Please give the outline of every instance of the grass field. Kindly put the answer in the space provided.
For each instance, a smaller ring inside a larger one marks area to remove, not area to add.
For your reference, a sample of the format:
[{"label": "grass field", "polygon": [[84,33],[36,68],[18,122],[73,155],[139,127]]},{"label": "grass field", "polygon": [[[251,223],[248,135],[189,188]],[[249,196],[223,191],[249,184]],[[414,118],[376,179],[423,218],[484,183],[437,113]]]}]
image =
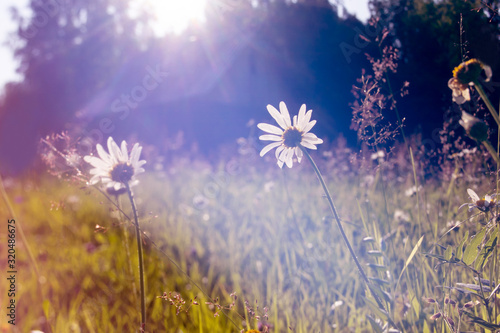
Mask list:
[{"label": "grass field", "polygon": [[[210,162],[187,154],[162,165],[148,160],[149,169],[141,176],[135,194],[143,237],[147,298],[147,332],[237,332],[250,329],[275,332],[375,332],[368,318],[385,318],[376,308],[367,304],[373,301],[361,279],[334,222],[317,178],[307,160],[291,169],[277,167],[274,157],[260,158],[256,149],[232,147]],[[415,167],[407,153],[395,151],[380,163],[368,154],[359,154],[356,160],[350,159],[350,152],[344,147],[323,145],[314,156],[323,173],[343,222],[347,235],[373,283],[380,286],[387,309],[400,330],[408,332],[450,332],[446,321],[430,319],[439,308],[457,323],[458,306],[452,307],[446,297],[461,305],[482,298],[445,288],[460,282],[473,284],[475,273],[453,261],[445,249],[448,244],[456,252],[466,232],[472,235],[483,228],[484,216],[464,209],[457,213],[459,205],[470,200],[465,189],[472,188],[481,196],[494,191],[494,181],[479,160],[485,160],[479,152],[447,162],[454,175],[445,170],[430,173],[417,149]],[[110,200],[94,187],[49,176],[26,176],[6,181],[7,194],[13,205],[17,227],[22,226],[39,270],[37,277],[17,229],[16,240],[16,326],[2,322],[1,332],[28,332],[35,330],[58,332],[139,332],[140,304],[137,249],[133,225],[118,209],[131,216],[130,206],[124,195],[118,202]],[[484,265],[482,277],[489,278],[498,272],[498,265]],[[488,317],[483,303],[468,310],[478,317]],[[481,329],[461,315],[461,330]],[[7,308],[7,284],[1,283],[1,308]],[[6,256],[7,232],[1,230],[2,264]],[[14,218],[5,205],[0,205],[2,220]],[[463,225],[444,235],[454,223],[466,221]],[[499,321],[497,307],[493,306],[492,321]],[[422,297],[432,297],[439,303],[429,304]],[[487,234],[496,235],[497,229],[491,226]],[[441,260],[423,255],[429,253],[441,256]],[[417,176],[418,196],[415,190],[414,169]],[[159,297],[170,293],[170,301]],[[421,246],[415,248],[422,236]],[[437,242],[445,248],[434,247]]]}]

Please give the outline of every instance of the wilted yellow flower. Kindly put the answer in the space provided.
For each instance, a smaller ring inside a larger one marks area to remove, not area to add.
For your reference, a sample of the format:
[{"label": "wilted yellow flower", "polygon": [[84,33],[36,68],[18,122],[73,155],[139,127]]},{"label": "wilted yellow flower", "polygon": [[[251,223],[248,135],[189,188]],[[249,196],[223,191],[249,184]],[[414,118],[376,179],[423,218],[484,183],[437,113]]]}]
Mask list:
[{"label": "wilted yellow flower", "polygon": [[482,71],[484,70],[486,77],[485,81],[487,82],[491,79],[492,73],[491,67],[483,63],[477,59],[472,59],[462,63],[453,70],[453,77],[457,79],[459,83],[466,85],[469,84],[473,84],[479,80]]},{"label": "wilted yellow flower", "polygon": [[448,85],[452,92],[453,101],[458,104],[462,104],[470,100],[469,85],[474,85],[480,78],[482,71],[484,71],[486,76],[485,81],[487,82],[491,79],[492,71],[490,67],[477,59],[472,59],[462,63],[453,70],[453,77],[448,81]]}]

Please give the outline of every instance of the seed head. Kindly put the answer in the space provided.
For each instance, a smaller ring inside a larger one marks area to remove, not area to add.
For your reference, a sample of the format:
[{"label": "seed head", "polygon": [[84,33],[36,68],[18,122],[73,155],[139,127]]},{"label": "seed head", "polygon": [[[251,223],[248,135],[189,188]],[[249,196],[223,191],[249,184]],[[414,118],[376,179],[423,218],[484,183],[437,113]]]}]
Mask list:
[{"label": "seed head", "polygon": [[476,117],[469,114],[462,110],[462,118],[459,122],[464,128],[467,134],[472,138],[480,142],[486,141],[488,138],[488,125]]}]

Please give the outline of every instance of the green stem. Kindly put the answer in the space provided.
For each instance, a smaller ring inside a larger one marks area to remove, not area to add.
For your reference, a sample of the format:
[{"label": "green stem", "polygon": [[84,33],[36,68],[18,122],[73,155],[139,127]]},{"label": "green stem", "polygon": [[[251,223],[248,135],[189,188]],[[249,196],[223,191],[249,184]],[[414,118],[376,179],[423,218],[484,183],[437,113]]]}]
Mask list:
[{"label": "green stem", "polygon": [[500,130],[500,120],[499,116],[488,97],[483,89],[481,83],[480,85],[479,81],[475,81],[474,84],[480,96],[483,100],[492,115],[496,122]]},{"label": "green stem", "polygon": [[299,147],[310,162],[321,184],[324,191],[337,224],[343,239],[349,251],[351,256],[355,263],[364,281],[377,303],[380,308],[384,310],[387,314],[389,322],[395,327],[397,327],[390,317],[388,312],[385,308],[382,301],[376,292],[373,290],[369,280],[360,263],[346,235],[333,201],[322,175],[314,161],[308,152],[307,149],[300,145]]},{"label": "green stem", "polygon": [[484,141],[481,143],[486,147],[488,151],[495,160],[498,166],[499,164],[500,166],[500,158],[498,155],[498,154],[495,149],[488,140]]},{"label": "green stem", "polygon": [[128,183],[125,184],[133,212],[136,231],[136,236],[138,249],[139,263],[140,286],[141,298],[141,321],[142,319],[141,328],[143,330],[145,330],[146,322],[145,291],[144,265],[142,242],[137,213],[136,207],[132,192]]},{"label": "green stem", "polygon": [[[41,275],[39,269],[24,232],[22,226],[20,222],[16,217],[13,207],[9,199],[4,186],[3,181],[0,175],[0,191],[10,213],[12,217],[16,222],[16,227],[19,232],[20,238],[26,249],[30,263],[32,266],[35,272],[38,289],[39,296],[42,303],[46,303],[45,302],[42,290],[42,286],[40,281]],[[43,311],[47,321],[47,327],[50,332],[52,331],[49,321],[48,314]]]},{"label": "green stem", "polygon": [[418,178],[416,172],[416,168],[412,149],[410,146],[410,154],[413,171],[415,186],[416,191],[417,207],[417,218],[419,231],[419,235],[422,234],[422,224],[420,218],[420,214],[419,195],[419,191]]}]

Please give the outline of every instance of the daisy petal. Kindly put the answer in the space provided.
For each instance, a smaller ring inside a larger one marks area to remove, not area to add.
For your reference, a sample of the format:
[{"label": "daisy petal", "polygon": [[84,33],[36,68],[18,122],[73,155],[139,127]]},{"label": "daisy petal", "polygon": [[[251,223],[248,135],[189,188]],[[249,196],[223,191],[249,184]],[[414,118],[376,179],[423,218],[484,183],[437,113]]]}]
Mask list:
[{"label": "daisy petal", "polygon": [[316,146],[312,144],[307,141],[303,140],[301,144],[305,147],[313,150],[317,150],[317,147]]},{"label": "daisy petal", "polygon": [[289,113],[285,103],[282,100],[279,105],[280,111],[286,124],[286,127],[290,127],[292,125],[291,122],[290,114]]},{"label": "daisy petal", "polygon": [[297,158],[298,162],[300,163],[302,159],[303,155],[303,154],[302,150],[298,147],[297,148],[296,146],[295,151]]},{"label": "daisy petal", "polygon": [[298,121],[296,125],[297,126],[301,129],[305,126],[304,120],[305,120],[306,109],[306,105],[304,104],[302,104],[299,111],[298,116]]},{"label": "daisy petal", "polygon": [[[140,162],[139,160],[142,149],[142,147],[137,143],[133,146],[130,157],[130,162],[134,167],[138,167]],[[144,160],[144,162],[143,165],[145,162]]]},{"label": "daisy petal", "polygon": [[282,115],[275,107],[271,105],[267,105],[267,109],[270,114],[283,129],[285,129],[288,127]]},{"label": "daisy petal", "polygon": [[283,133],[283,130],[275,126],[265,123],[260,123],[256,126],[260,129],[266,132],[273,134],[280,135],[280,137]]},{"label": "daisy petal", "polygon": [[109,164],[98,158],[93,156],[85,156],[84,159],[85,161],[95,167],[95,168],[106,169],[109,167]]},{"label": "daisy petal", "polygon": [[480,200],[479,196],[476,193],[476,192],[469,188],[468,190],[467,188],[467,192],[472,200],[473,201],[475,202]]},{"label": "daisy petal", "polygon": [[486,77],[485,81],[488,82],[489,82],[492,76],[492,70],[490,66],[488,65],[483,64],[483,66],[482,67],[486,75]]},{"label": "daisy petal", "polygon": [[281,137],[274,135],[267,134],[266,135],[262,135],[258,138],[261,140],[266,141],[280,141],[282,140]]},{"label": "daisy petal", "polygon": [[117,163],[121,161],[121,153],[119,148],[115,141],[114,141],[112,137],[109,137],[107,142],[108,148],[108,150],[113,161],[113,163]]},{"label": "daisy petal", "polygon": [[123,140],[121,144],[121,152],[122,162],[128,162],[129,158],[128,157],[127,144],[125,140]]},{"label": "daisy petal", "polygon": [[262,157],[268,152],[274,148],[280,146],[281,144],[281,142],[274,142],[267,145],[261,150],[260,155]]},{"label": "daisy petal", "polygon": [[289,168],[292,168],[293,164],[293,158],[294,150],[292,149],[290,149],[286,151],[285,159],[284,161]]},{"label": "daisy petal", "polygon": [[[307,112],[304,117],[303,124],[304,127],[309,123],[312,116],[312,110],[311,110],[307,111]],[[303,128],[302,126],[301,128]]]},{"label": "daisy petal", "polygon": [[281,154],[282,151],[285,150],[285,147],[282,145],[278,147],[275,152],[275,156],[278,160],[281,158],[279,158]]},{"label": "daisy petal", "polygon": [[104,162],[108,163],[112,163],[112,161],[111,157],[104,149],[100,144],[97,144],[96,147],[99,156]]},{"label": "daisy petal", "polygon": [[302,131],[306,133],[309,132],[316,123],[316,120],[315,120],[308,122],[304,127],[303,129],[302,127]]},{"label": "daisy petal", "polygon": [[303,137],[303,141],[307,141],[312,144],[319,144],[323,143],[323,140],[319,138],[314,134],[312,133],[305,133]]}]

